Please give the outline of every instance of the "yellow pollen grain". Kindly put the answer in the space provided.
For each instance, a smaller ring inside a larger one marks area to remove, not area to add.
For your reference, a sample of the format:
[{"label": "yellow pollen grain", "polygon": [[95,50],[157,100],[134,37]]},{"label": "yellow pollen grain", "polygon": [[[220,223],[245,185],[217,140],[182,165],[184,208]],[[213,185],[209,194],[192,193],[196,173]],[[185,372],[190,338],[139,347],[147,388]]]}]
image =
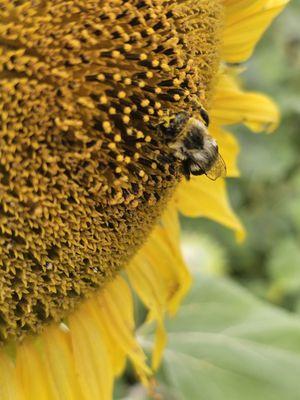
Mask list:
[{"label": "yellow pollen grain", "polygon": [[110,122],[108,121],[104,121],[102,125],[105,132],[106,133],[110,133],[112,132],[112,128]]},{"label": "yellow pollen grain", "polygon": [[123,112],[124,114],[129,115],[130,114],[132,110],[131,107],[127,107],[129,106],[125,107],[124,106]]},{"label": "yellow pollen grain", "polygon": [[112,52],[112,57],[116,59],[120,58],[121,54],[119,51],[115,50],[113,51]]},{"label": "yellow pollen grain", "polygon": [[115,108],[114,107],[110,107],[108,111],[110,115],[116,115],[117,112]]},{"label": "yellow pollen grain", "polygon": [[101,73],[97,75],[97,79],[100,81],[104,82],[106,79],[104,74],[102,73]]},{"label": "yellow pollen grain", "polygon": [[127,43],[126,43],[123,48],[124,48],[125,52],[131,52],[132,50],[132,45],[131,45]]},{"label": "yellow pollen grain", "polygon": [[114,142],[121,142],[122,138],[120,134],[118,134],[114,136]]},{"label": "yellow pollen grain", "polygon": [[136,136],[137,139],[141,139],[144,138],[144,133],[141,131],[137,131]]},{"label": "yellow pollen grain", "polygon": [[125,91],[122,91],[118,92],[118,97],[119,99],[123,99],[126,98],[126,92]]},{"label": "yellow pollen grain", "polygon": [[144,99],[143,101],[142,99],[141,106],[145,108],[146,107],[150,104],[150,101],[148,99]]},{"label": "yellow pollen grain", "polygon": [[100,98],[100,103],[103,104],[103,105],[108,103],[108,98],[104,95],[103,94]]},{"label": "yellow pollen grain", "polygon": [[122,78],[121,74],[117,73],[113,75],[113,77],[114,81],[119,82],[123,79]]},{"label": "yellow pollen grain", "polygon": [[117,147],[115,142],[112,142],[108,144],[108,148],[111,150],[116,150]]},{"label": "yellow pollen grain", "polygon": [[147,54],[143,53],[139,55],[141,56],[139,57],[141,61],[143,61],[147,60],[148,57]]}]

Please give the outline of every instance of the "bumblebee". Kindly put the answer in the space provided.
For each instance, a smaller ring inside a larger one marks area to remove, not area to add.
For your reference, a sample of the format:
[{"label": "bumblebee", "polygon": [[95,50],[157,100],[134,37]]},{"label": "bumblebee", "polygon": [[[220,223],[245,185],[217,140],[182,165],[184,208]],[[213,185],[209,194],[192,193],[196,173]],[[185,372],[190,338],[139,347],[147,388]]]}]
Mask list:
[{"label": "bumblebee", "polygon": [[167,126],[161,126],[161,130],[164,135],[169,147],[173,150],[174,157],[182,162],[182,172],[188,181],[191,175],[205,175],[213,180],[226,175],[226,167],[224,161],[219,153],[218,145],[215,139],[208,132],[209,119],[208,115],[204,109],[200,109],[200,113],[199,118],[190,115],[186,112],[181,112],[171,118]]}]

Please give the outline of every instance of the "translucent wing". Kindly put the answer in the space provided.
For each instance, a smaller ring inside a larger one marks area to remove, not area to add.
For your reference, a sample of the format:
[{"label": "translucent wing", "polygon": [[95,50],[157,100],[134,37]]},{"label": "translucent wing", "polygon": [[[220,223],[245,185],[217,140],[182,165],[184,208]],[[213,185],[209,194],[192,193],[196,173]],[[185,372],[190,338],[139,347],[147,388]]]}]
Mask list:
[{"label": "translucent wing", "polygon": [[221,155],[219,153],[217,159],[209,170],[205,173],[208,178],[212,180],[215,180],[221,177],[226,177],[226,165]]}]

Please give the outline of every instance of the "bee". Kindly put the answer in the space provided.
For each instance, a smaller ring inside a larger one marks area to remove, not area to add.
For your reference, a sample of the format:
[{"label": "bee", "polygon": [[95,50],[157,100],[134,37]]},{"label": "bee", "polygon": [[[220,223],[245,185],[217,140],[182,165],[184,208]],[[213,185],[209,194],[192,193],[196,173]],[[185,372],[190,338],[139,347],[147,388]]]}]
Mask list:
[{"label": "bee", "polygon": [[190,115],[186,112],[181,112],[171,118],[168,124],[160,126],[168,145],[173,151],[174,157],[182,162],[182,172],[188,181],[191,175],[205,175],[212,180],[226,176],[226,166],[219,152],[218,145],[215,139],[208,132],[209,118],[207,112],[201,108],[199,118]]}]

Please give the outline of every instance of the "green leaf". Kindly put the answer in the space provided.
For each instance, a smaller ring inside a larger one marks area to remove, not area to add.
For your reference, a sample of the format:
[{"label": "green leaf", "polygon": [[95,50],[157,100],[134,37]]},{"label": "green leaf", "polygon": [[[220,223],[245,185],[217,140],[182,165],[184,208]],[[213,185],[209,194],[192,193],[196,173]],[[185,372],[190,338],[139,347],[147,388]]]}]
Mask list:
[{"label": "green leaf", "polygon": [[300,267],[299,263],[300,257],[300,250],[299,245],[296,239],[290,237],[278,243],[276,247],[273,248],[270,258],[268,261],[267,266],[269,273],[273,281],[273,288],[281,291],[284,293],[295,293],[299,292],[300,288]]},{"label": "green leaf", "polygon": [[[169,343],[165,352],[160,375],[165,376],[165,384],[176,391],[178,400],[300,400],[300,320],[293,315],[259,301],[248,292],[232,282],[222,279],[211,279],[197,276],[194,287],[176,318],[168,321],[167,326],[169,337]],[[141,340],[148,347],[151,342],[151,334]]]}]

